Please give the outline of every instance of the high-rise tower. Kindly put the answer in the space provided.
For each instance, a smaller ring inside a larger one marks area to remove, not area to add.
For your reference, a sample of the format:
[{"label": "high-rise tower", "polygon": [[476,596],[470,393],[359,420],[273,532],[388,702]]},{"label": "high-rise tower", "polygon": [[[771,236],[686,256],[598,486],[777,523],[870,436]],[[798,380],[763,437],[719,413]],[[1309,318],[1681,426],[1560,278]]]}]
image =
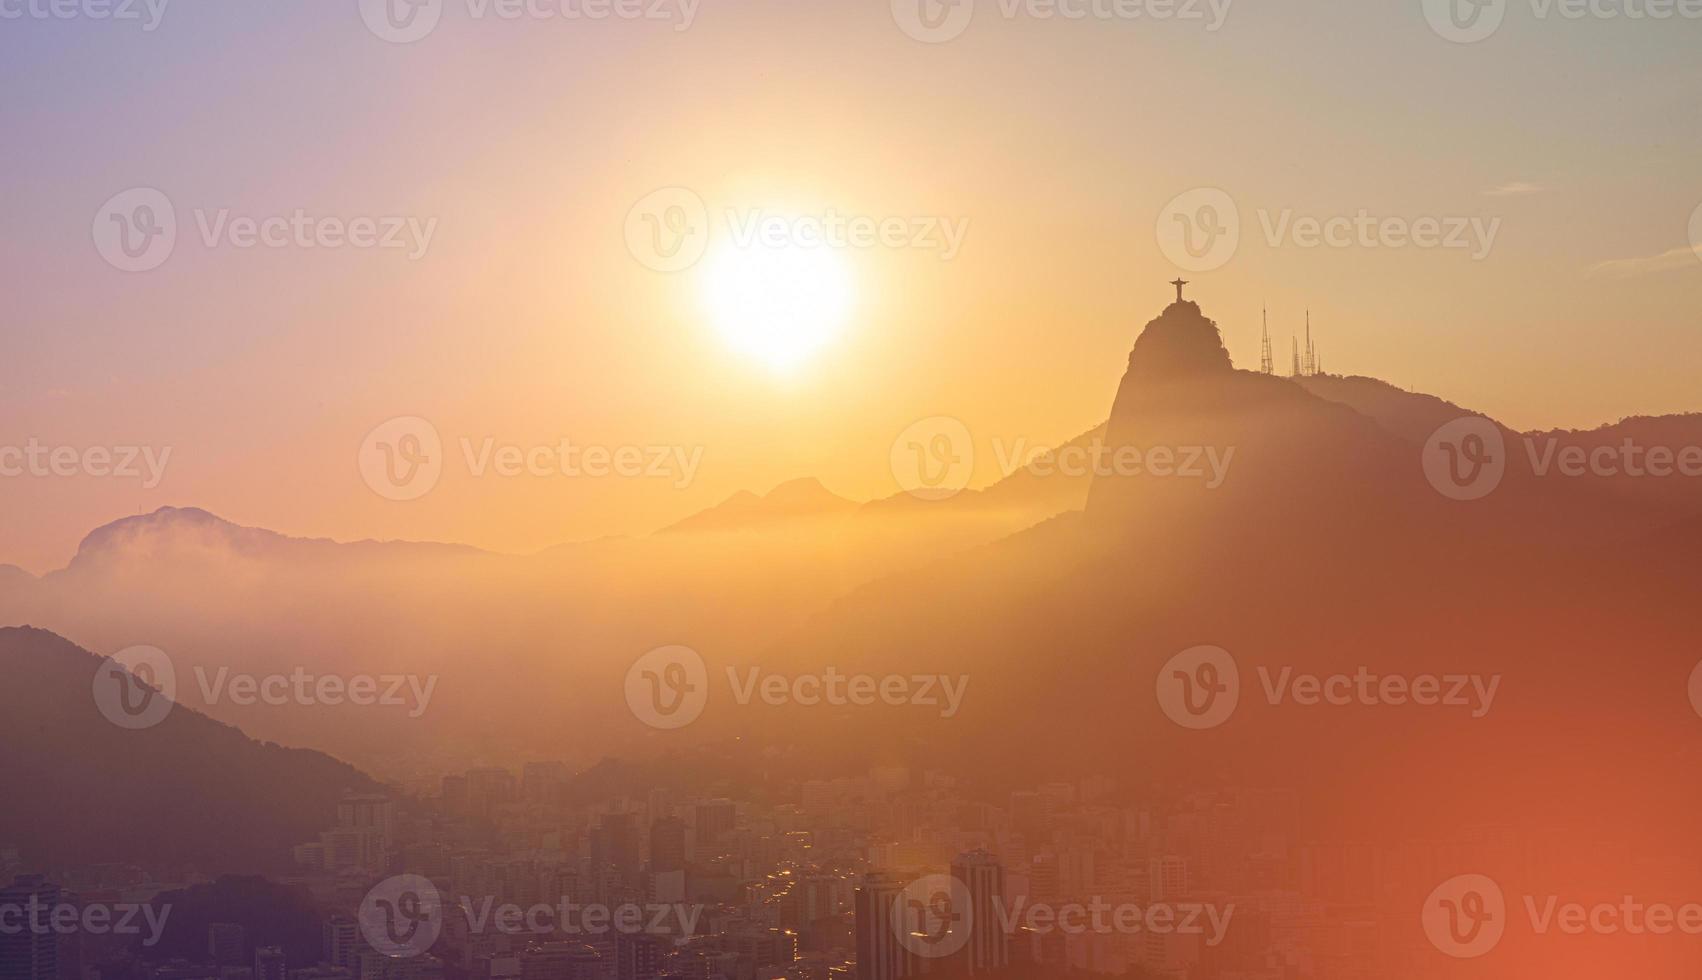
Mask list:
[{"label": "high-rise tower", "polygon": [[1261,354],[1260,373],[1266,375],[1274,375],[1274,367],[1271,341],[1268,329],[1268,309],[1262,308],[1262,320],[1263,326],[1261,344]]}]

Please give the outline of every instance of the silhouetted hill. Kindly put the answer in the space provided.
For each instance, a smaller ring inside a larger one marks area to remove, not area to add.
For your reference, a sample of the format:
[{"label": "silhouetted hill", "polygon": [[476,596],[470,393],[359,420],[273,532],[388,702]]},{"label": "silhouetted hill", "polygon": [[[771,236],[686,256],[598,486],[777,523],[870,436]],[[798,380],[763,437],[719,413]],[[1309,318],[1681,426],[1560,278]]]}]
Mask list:
[{"label": "silhouetted hill", "polygon": [[[1159,318],[1160,340],[1138,342],[1107,425],[1109,451],[1204,448],[1235,452],[1221,484],[1144,469],[1096,475],[1087,509],[917,570],[868,583],[768,651],[744,662],[736,649],[710,658],[711,678],[728,665],[758,661],[778,670],[968,677],[968,693],[957,717],[912,706],[712,706],[699,725],[809,758],[838,757],[849,768],[898,753],[915,765],[1020,783],[1105,771],[1179,787],[1279,785],[1300,790],[1316,833],[1366,839],[1412,836],[1485,819],[1618,833],[1626,812],[1650,813],[1649,839],[1691,855],[1680,817],[1695,796],[1682,778],[1697,723],[1685,682],[1701,655],[1702,609],[1683,597],[1702,584],[1692,556],[1702,525],[1673,525],[1659,538],[1642,509],[1565,481],[1511,470],[1502,488],[1480,501],[1451,500],[1427,482],[1414,419],[1390,425],[1293,380],[1236,370],[1216,356],[1217,328],[1188,304]],[[1294,675],[1498,676],[1498,698],[1488,712],[1354,702],[1338,705],[1269,701],[1263,684],[1286,668]],[[1186,730],[1163,714],[1154,688],[1169,657],[1201,644],[1225,647],[1240,665],[1241,705],[1223,726]],[[1389,393],[1385,413],[1417,404]]]},{"label": "silhouetted hill", "polygon": [[662,533],[760,527],[802,519],[827,518],[847,515],[859,506],[856,502],[834,494],[813,478],[803,478],[782,483],[767,494],[759,496],[748,491],[741,491],[719,505],[689,517],[665,529]]},{"label": "silhouetted hill", "polygon": [[199,554],[219,557],[238,556],[254,560],[308,560],[336,552],[368,557],[417,558],[475,555],[479,550],[468,546],[422,542],[383,542],[367,540],[345,543],[322,539],[297,538],[262,529],[238,525],[198,508],[163,507],[151,513],[119,519],[96,529],[84,537],[68,569],[53,573],[99,571],[106,565],[143,560],[193,560]]},{"label": "silhouetted hill", "polygon": [[0,785],[5,788],[5,805],[0,808],[0,839],[15,843],[31,866],[125,862],[147,867],[187,865],[212,870],[261,870],[289,865],[289,847],[311,839],[335,823],[335,804],[346,792],[375,790],[377,784],[355,769],[319,753],[258,742],[179,704],[155,727],[128,731],[103,718],[92,695],[96,670],[104,660],[53,634],[30,628],[0,628],[0,755]]},{"label": "silhouetted hill", "polygon": [[239,965],[251,964],[256,947],[281,946],[288,964],[313,964],[323,959],[322,913],[304,887],[279,884],[261,877],[226,875],[212,883],[158,894],[152,904],[171,909],[159,944],[137,950],[150,962],[175,958],[204,963],[208,952],[208,927],[215,923],[232,923],[245,928],[245,944]]}]

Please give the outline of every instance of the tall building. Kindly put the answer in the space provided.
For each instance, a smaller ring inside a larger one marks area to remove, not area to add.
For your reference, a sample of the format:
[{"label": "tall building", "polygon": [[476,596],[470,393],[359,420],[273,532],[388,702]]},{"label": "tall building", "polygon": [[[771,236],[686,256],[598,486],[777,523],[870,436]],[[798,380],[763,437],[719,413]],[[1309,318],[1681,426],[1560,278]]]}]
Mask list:
[{"label": "tall building", "polygon": [[529,762],[523,765],[521,780],[521,794],[525,800],[535,802],[553,802],[559,793],[572,779],[572,769],[565,762],[557,761]]},{"label": "tall building", "polygon": [[331,916],[326,922],[322,930],[322,955],[326,962],[353,972],[359,969],[359,930],[357,921],[352,917],[340,914]]},{"label": "tall building", "polygon": [[617,965],[616,980],[654,980],[662,974],[669,943],[663,937],[642,933],[624,934],[617,937]]},{"label": "tall building", "polygon": [[712,849],[736,826],[736,807],[732,800],[716,799],[698,803],[695,807],[695,839],[699,858],[704,857],[703,849],[708,848]]},{"label": "tall building", "polygon": [[665,817],[653,821],[650,831],[650,868],[652,872],[660,873],[684,871],[686,864],[687,827],[684,821],[674,817]]},{"label": "tall building", "polygon": [[562,942],[535,943],[529,946],[521,956],[521,980],[605,980],[605,958],[594,948],[586,944],[568,941]]},{"label": "tall building", "polygon": [[0,930],[0,980],[58,980],[61,963],[61,937],[48,927],[54,908],[66,901],[61,889],[38,875],[25,875],[17,878],[10,887],[0,891],[0,908],[23,910],[25,921],[21,928]]},{"label": "tall building", "polygon": [[242,965],[246,957],[247,947],[246,929],[239,924],[215,922],[208,925],[208,956],[213,965],[222,966]]},{"label": "tall building", "polygon": [[263,946],[257,948],[254,955],[253,980],[287,980],[287,972],[285,954],[279,946]]},{"label": "tall building", "polygon": [[969,936],[963,952],[964,964],[970,974],[984,973],[1002,969],[1009,965],[1008,937],[1004,933],[1002,916],[1005,890],[1005,872],[997,859],[983,849],[959,855],[951,864],[951,873],[967,890],[970,906],[965,919],[969,924]]},{"label": "tall building", "polygon": [[1185,896],[1189,892],[1191,885],[1188,859],[1173,854],[1150,858],[1148,865],[1148,880],[1149,900],[1153,902],[1172,900]]},{"label": "tall building", "polygon": [[591,834],[592,857],[597,863],[611,866],[618,870],[625,884],[635,883],[640,865],[639,832],[635,814],[629,812],[603,815],[600,826]]},{"label": "tall building", "polygon": [[876,873],[865,876],[854,896],[855,935],[855,951],[858,980],[897,980],[917,974],[917,958],[901,941],[900,931],[904,926],[898,919],[897,903],[903,891],[903,885],[890,875]]}]

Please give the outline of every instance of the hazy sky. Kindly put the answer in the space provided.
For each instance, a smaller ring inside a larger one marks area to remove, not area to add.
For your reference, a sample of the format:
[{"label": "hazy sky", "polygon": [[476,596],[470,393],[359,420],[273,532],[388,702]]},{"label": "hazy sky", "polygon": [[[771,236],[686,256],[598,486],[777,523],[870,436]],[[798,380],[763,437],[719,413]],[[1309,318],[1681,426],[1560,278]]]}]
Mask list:
[{"label": "hazy sky", "polygon": [[[939,44],[910,38],[887,3],[642,0],[663,19],[501,17],[481,0],[447,0],[435,30],[405,45],[369,29],[357,0],[170,0],[156,25],[87,16],[100,1],[0,0],[0,175],[7,207],[0,354],[0,447],[146,447],[171,453],[162,479],[0,475],[0,558],[39,572],[63,564],[93,525],[164,504],[204,507],[233,520],[306,535],[457,540],[510,551],[656,527],[744,489],[809,475],[855,498],[893,492],[892,441],[918,418],[953,415],[974,434],[978,483],[999,476],[994,444],[1061,442],[1103,420],[1136,332],[1168,302],[1178,269],[1157,241],[1173,199],[1197,188],[1220,188],[1239,210],[1239,245],[1218,267],[1185,275],[1241,367],[1257,366],[1260,303],[1269,303],[1280,363],[1308,305],[1329,371],[1373,375],[1532,427],[1591,427],[1627,415],[1700,410],[1702,263],[1689,249],[1692,215],[1702,203],[1702,18],[1640,19],[1648,0],[1597,0],[1609,18],[1511,0],[1498,31],[1474,44],[1445,41],[1419,1],[1240,3],[1194,20],[1152,18],[1164,1],[1057,0],[1084,18],[1044,17],[1057,3],[980,0],[961,35]],[[844,331],[813,359],[782,373],[736,351],[709,325],[700,266],[664,274],[635,259],[627,243],[628,212],[655,189],[678,186],[706,202],[713,238],[727,211],[948,222],[963,232],[960,249],[879,246],[839,249],[853,297]],[[553,446],[565,437],[580,445],[701,448],[693,479],[471,475],[461,445]],[[356,460],[367,432],[397,415],[428,418],[446,445],[442,483],[420,499],[397,503],[369,490]],[[404,218],[432,232],[425,248],[237,247],[232,220],[295,214],[316,219]],[[133,187],[163,192],[179,224],[170,257],[148,272],[119,271],[96,248],[104,203]],[[1303,244],[1295,222],[1359,215],[1496,230],[1484,248]],[[532,0],[539,13],[585,9],[583,0]]]}]

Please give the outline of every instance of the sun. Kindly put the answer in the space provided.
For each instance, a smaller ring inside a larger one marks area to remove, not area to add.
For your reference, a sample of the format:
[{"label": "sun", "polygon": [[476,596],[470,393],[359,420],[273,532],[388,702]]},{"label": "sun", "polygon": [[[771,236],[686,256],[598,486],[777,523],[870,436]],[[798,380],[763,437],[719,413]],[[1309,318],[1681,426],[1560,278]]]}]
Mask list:
[{"label": "sun", "polygon": [[705,259],[701,282],[702,302],[713,326],[730,347],[776,371],[787,372],[796,369],[838,336],[850,317],[853,301],[852,275],[842,251],[826,246],[807,247],[799,244],[738,246],[729,244],[712,251]]}]

